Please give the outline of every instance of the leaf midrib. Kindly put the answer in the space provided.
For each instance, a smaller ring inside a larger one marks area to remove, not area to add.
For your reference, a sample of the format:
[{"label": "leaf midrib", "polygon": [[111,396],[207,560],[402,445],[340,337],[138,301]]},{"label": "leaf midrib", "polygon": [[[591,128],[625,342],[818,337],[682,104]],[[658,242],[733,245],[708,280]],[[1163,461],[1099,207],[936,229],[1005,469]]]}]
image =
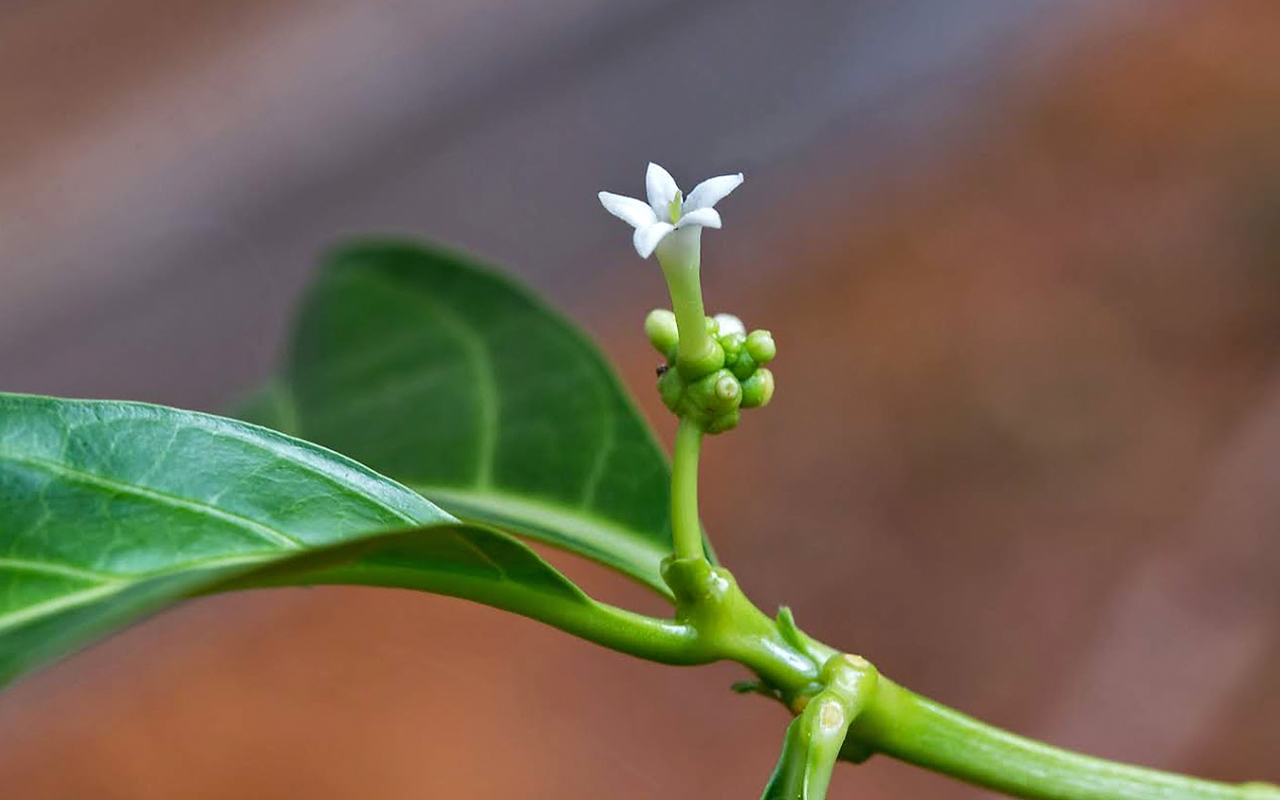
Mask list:
[{"label": "leaf midrib", "polygon": [[112,581],[122,577],[116,574],[39,560],[0,557],[0,571],[41,573],[46,575],[69,578],[91,583],[98,583]]},{"label": "leaf midrib", "polygon": [[293,537],[242,515],[217,507],[167,493],[153,488],[127,484],[93,473],[67,466],[51,460],[28,456],[20,456],[0,450],[0,459],[42,470],[72,481],[140,498],[171,507],[212,516],[279,546],[290,549],[300,549],[305,546]]},{"label": "leaf midrib", "polygon": [[[398,292],[406,286],[413,290],[408,294],[430,310],[460,346],[477,377],[477,391],[479,411],[481,417],[480,436],[477,442],[478,466],[472,489],[476,494],[497,492],[509,495],[493,483],[493,465],[498,445],[498,389],[488,343],[471,322],[431,295],[423,292],[420,285],[411,281],[401,282],[380,271],[361,272],[361,278],[374,281]],[[589,512],[617,438],[617,415],[610,398],[603,395],[599,382],[592,382],[602,421],[601,436],[591,469],[584,482],[580,502],[583,507],[581,511],[569,509],[556,512],[579,518],[592,527],[615,530],[630,538],[620,526],[591,524],[595,518]],[[593,359],[592,367],[598,371],[604,371],[606,382],[611,376]],[[657,548],[650,548],[660,559],[666,552]],[[535,298],[525,297],[536,306],[542,306]],[[419,493],[431,498],[425,489]],[[549,309],[539,309],[553,314]]]},{"label": "leaf midrib", "polygon": [[122,591],[127,588],[130,582],[122,580],[109,583],[101,583],[96,586],[75,592],[60,595],[54,598],[0,616],[0,633],[33,620],[48,616],[67,609],[78,607]]},{"label": "leaf midrib", "polygon": [[[0,559],[0,572],[7,567],[27,571],[43,571],[47,574],[59,574],[90,581],[96,585],[0,615],[0,632],[13,628],[32,620],[91,602],[125,590],[147,580],[193,570],[265,563],[282,556],[281,550],[183,562],[144,572],[116,574],[74,570],[81,575],[73,576],[70,570],[66,570],[55,564],[44,570],[45,562],[22,560]],[[91,579],[89,575],[99,576]]]},{"label": "leaf midrib", "polygon": [[[474,482],[478,487],[487,488],[493,484],[493,468],[499,440],[499,392],[488,343],[469,321],[435,298],[421,291],[418,285],[411,282],[407,284],[413,291],[407,295],[425,306],[456,341],[475,374],[478,413],[480,417],[477,441],[477,464]],[[399,293],[403,286],[380,271],[360,272],[360,277],[366,280],[373,278],[384,287]]]}]

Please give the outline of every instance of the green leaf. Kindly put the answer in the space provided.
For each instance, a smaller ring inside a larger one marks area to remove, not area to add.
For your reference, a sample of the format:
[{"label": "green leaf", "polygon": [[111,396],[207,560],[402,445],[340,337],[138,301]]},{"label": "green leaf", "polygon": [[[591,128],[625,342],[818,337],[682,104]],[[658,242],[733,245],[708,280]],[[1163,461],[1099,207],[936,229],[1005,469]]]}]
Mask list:
[{"label": "green leaf", "polygon": [[[582,593],[518,541],[498,532],[467,529],[421,496],[335,453],[267,430],[213,416],[136,403],[66,400],[0,393],[0,684],[180,599],[218,587],[258,583],[319,582],[386,582],[393,569],[399,583],[488,602],[542,619],[565,614],[564,606],[582,606],[579,616],[595,607]],[[426,525],[446,525],[396,537],[379,537],[362,550],[360,540],[382,532]]]},{"label": "green leaf", "polygon": [[330,256],[302,310],[284,382],[270,387],[253,405],[254,418],[345,453],[406,484],[462,518],[491,523],[595,559],[670,595],[659,573],[661,559],[671,551],[668,464],[663,452],[606,361],[582,333],[517,283],[460,256],[406,242],[372,241],[345,246]]},{"label": "green leaf", "polygon": [[459,523],[437,525],[427,528],[378,535],[295,554],[220,583],[213,590],[274,586],[338,584],[409,588],[474,600],[541,619],[548,615],[548,606],[563,604],[590,606],[594,601],[517,539],[493,529]]}]

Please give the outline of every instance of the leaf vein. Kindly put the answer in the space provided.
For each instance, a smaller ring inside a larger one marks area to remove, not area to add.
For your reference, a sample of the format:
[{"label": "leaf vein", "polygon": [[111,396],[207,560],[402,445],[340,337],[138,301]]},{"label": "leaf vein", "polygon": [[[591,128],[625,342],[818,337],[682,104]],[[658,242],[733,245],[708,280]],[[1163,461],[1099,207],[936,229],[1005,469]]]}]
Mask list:
[{"label": "leaf vein", "polygon": [[54,461],[30,456],[20,456],[0,451],[0,457],[16,463],[42,470],[73,481],[145,499],[161,505],[207,514],[273,543],[287,548],[302,548],[304,544],[291,536],[236,513],[150,488],[126,484]]},{"label": "leaf vein", "polygon": [[[500,400],[497,380],[487,343],[482,335],[464,318],[446,304],[421,291],[419,286],[413,285],[414,291],[411,295],[433,312],[459,345],[475,373],[476,381],[477,406],[480,415],[477,440],[477,466],[475,484],[483,489],[493,484],[493,468],[497,450]],[[393,283],[387,276],[374,272],[367,275],[387,284]],[[398,284],[393,287],[398,291],[403,287]]]},{"label": "leaf vein", "polygon": [[20,625],[29,621],[67,609],[86,604],[95,600],[123,591],[129,585],[124,581],[103,583],[88,589],[61,595],[51,600],[25,607],[16,611],[0,615],[0,632]]},{"label": "leaf vein", "polygon": [[62,565],[50,562],[15,558],[0,558],[0,571],[7,570],[11,571],[34,572],[100,583],[121,580],[118,575],[67,565]]}]

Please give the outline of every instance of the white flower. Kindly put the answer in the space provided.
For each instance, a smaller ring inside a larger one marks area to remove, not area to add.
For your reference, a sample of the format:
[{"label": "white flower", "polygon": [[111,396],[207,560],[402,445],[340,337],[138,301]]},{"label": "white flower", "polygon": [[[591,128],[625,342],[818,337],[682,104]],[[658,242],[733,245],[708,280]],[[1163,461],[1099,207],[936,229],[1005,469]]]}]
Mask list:
[{"label": "white flower", "polygon": [[735,334],[741,334],[745,336],[746,332],[745,326],[741,319],[734,315],[726,313],[717,313],[713,318],[717,323],[719,335],[724,336]]},{"label": "white flower", "polygon": [[646,176],[647,203],[637,199],[607,192],[599,192],[599,198],[605,209],[635,228],[633,242],[639,255],[647,259],[669,235],[678,230],[689,231],[690,245],[696,248],[698,231],[703,227],[721,228],[721,218],[713,206],[740,185],[744,179],[741,173],[710,178],[697,185],[685,199],[672,176],[659,165],[650,162]]}]

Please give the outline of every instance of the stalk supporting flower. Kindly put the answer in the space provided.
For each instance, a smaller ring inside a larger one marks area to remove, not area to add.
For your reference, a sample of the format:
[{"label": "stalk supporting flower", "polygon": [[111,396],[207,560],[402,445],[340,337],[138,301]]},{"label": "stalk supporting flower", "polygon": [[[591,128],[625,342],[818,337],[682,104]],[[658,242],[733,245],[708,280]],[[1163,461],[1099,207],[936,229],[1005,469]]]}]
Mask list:
[{"label": "stalk supporting flower", "polygon": [[[701,234],[703,227],[720,228],[722,221],[714,206],[744,181],[741,174],[714,177],[697,185],[686,199],[669,172],[652,162],[646,173],[646,201],[602,191],[598,196],[605,209],[634,227],[633,244],[643,259],[656,253],[669,289],[673,311],[655,310],[645,321],[646,335],[668,362],[660,374],[660,391],[666,404],[680,417],[673,459],[672,488],[672,527],[674,556],[679,559],[706,559],[697,503],[697,471],[702,436],[735,427],[746,390],[740,378],[726,368],[726,347],[715,335],[734,336],[739,351],[747,338],[740,319],[724,313],[713,320],[706,318],[700,282]],[[755,405],[764,405],[772,391],[772,377],[757,379],[749,394]]]},{"label": "stalk supporting flower", "polygon": [[677,429],[672,468],[672,528],[674,556],[679,559],[704,559],[705,555],[698,508],[697,485],[700,448],[703,431],[690,420],[682,419]]}]

